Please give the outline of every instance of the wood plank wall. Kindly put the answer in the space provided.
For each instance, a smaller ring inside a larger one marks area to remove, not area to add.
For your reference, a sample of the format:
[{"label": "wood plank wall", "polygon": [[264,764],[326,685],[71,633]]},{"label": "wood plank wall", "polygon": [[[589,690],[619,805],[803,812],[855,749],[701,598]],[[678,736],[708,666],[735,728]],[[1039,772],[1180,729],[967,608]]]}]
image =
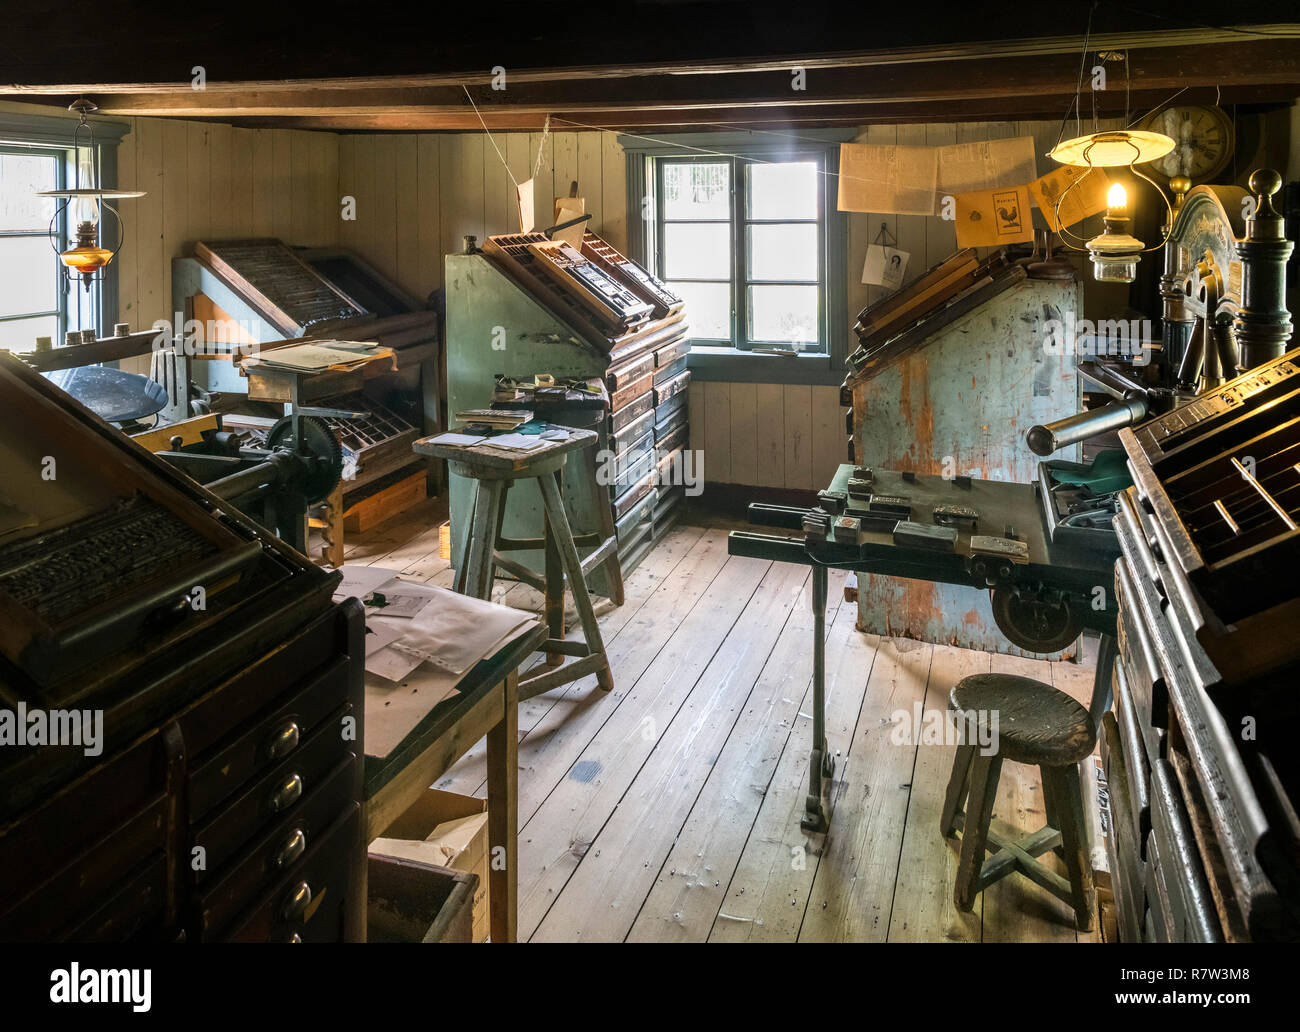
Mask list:
[{"label": "wood plank wall", "polygon": [[119,319],[143,330],[159,319],[172,319],[171,258],[189,253],[195,241],[257,236],[276,236],[296,245],[319,246],[336,244],[339,224],[338,147],[336,134],[301,130],[242,129],[225,125],[143,117],[113,119],[133,125],[118,148],[119,182],[148,192],[145,198],[121,201],[127,239],[118,257]]},{"label": "wood plank wall", "polygon": [[612,133],[494,133],[491,140],[481,133],[343,135],[338,138],[339,195],[356,198],[356,220],[340,222],[339,243],[358,252],[417,296],[424,297],[442,285],[444,255],[463,250],[465,235],[474,235],[481,242],[486,236],[520,231],[515,183],[534,178],[534,202],[538,222],[548,226],[554,198],[568,194],[571,181],[577,180],[588,211],[594,215],[591,227],[620,249],[626,248],[625,158]]}]

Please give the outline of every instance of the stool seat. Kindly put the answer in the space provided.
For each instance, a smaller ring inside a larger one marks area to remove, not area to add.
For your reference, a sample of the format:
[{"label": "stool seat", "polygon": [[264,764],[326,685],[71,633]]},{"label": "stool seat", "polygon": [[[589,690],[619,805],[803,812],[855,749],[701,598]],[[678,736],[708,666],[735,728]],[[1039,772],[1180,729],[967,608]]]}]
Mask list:
[{"label": "stool seat", "polygon": [[997,751],[1002,759],[1040,766],[1057,767],[1077,763],[1092,752],[1096,741],[1096,727],[1087,710],[1069,695],[1040,681],[1017,675],[990,673],[965,677],[951,689],[949,705],[960,714],[978,714],[981,722],[988,720],[987,714],[997,712]]}]

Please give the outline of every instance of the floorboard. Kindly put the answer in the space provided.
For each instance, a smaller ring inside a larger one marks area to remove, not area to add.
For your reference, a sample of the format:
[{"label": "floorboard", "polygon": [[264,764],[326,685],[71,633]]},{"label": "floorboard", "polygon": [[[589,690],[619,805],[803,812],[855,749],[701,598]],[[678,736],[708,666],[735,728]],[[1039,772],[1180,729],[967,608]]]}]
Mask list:
[{"label": "floorboard", "polygon": [[[958,843],[940,838],[939,817],[954,747],[925,715],[945,712],[950,688],[963,676],[992,669],[1026,674],[1053,684],[1086,705],[1091,697],[1094,649],[1085,664],[1049,663],[863,634],[855,629],[856,606],[843,600],[844,572],[831,571],[827,627],[827,737],[838,766],[830,790],[831,830],[825,837],[801,831],[811,733],[810,579],[806,568],[728,556],[726,535],[735,520],[689,513],[628,575],[623,607],[599,598],[596,607],[616,686],[606,694],[588,677],[520,705],[520,938],[544,941],[1096,941],[1096,935],[1075,934],[1069,908],[1021,877],[1006,878],[980,895],[971,914],[957,911],[951,899]],[[446,519],[445,507],[434,500],[347,542],[347,561],[391,567],[414,579],[450,587],[454,573],[439,551],[437,525]],[[1037,770],[1006,763],[993,823],[1005,832],[1036,828],[1044,818]],[[438,788],[485,796],[485,743],[480,742],[438,782]],[[543,598],[527,585],[502,579],[492,597],[519,608],[540,611]]]}]

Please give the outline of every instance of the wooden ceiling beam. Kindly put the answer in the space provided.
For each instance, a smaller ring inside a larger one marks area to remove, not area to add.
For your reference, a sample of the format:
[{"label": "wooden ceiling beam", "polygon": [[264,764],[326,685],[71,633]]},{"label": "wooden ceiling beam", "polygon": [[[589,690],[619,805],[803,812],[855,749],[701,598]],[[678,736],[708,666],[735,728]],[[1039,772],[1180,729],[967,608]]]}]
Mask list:
[{"label": "wooden ceiling beam", "polygon": [[[1071,62],[1006,57],[963,62],[841,67],[808,73],[805,90],[793,90],[790,69],[715,74],[702,72],[625,78],[510,82],[499,92],[479,85],[472,92],[482,114],[508,111],[514,116],[564,111],[587,117],[648,110],[677,112],[725,107],[768,107],[781,108],[945,103],[1031,96],[1072,96],[1079,67]],[[370,87],[294,90],[260,84],[245,91],[213,90],[153,93],[111,93],[94,97],[104,114],[175,117],[270,118],[331,117],[358,118],[399,110],[433,121],[442,116],[452,123],[471,110],[463,87],[456,85],[395,88],[387,84]],[[1130,54],[1128,91],[1176,90],[1183,87],[1300,84],[1300,43],[1290,40],[1260,40],[1189,48],[1153,48]],[[1109,93],[1124,92],[1123,63],[1108,64]]]},{"label": "wooden ceiling beam", "polygon": [[[848,105],[788,107],[725,107],[697,110],[644,110],[609,113],[603,118],[584,112],[558,111],[550,113],[552,130],[667,131],[712,128],[746,128],[812,126],[820,127],[932,122],[1060,119],[1073,96],[1046,95],[934,104],[879,104],[857,107]],[[229,119],[233,124],[250,127],[324,129],[339,131],[476,131],[483,127],[471,110],[449,115],[400,109],[345,116],[327,110],[304,116],[271,116]],[[1238,104],[1290,103],[1300,92],[1300,87],[1237,87],[1220,91],[1213,87],[1193,87],[1178,96],[1178,102]],[[1170,98],[1168,92],[1140,91],[1129,94],[1127,109],[1122,91],[1099,100],[1097,114],[1110,117],[1129,111],[1133,120]],[[498,109],[482,112],[487,128],[496,131],[538,131],[547,119],[544,114]],[[1093,113],[1090,102],[1082,113],[1085,123]]]}]

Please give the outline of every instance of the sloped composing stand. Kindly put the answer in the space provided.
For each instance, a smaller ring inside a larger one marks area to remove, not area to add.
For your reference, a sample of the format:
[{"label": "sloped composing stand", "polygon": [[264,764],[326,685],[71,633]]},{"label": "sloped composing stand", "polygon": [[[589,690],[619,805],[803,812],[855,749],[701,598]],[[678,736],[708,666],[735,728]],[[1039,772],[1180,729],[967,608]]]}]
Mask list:
[{"label": "sloped composing stand", "polygon": [[[1075,356],[1047,343],[1051,320],[1072,324],[1082,314],[1082,289],[1072,280],[1035,280],[997,251],[982,262],[966,249],[860,316],[855,330],[860,339],[844,389],[852,398],[853,459],[859,467],[1032,484],[1038,477],[1038,458],[1024,445],[1023,434],[1028,427],[1075,413],[1080,405]],[[1019,652],[996,627],[988,593],[968,587],[869,574],[858,585],[859,628],[872,633],[904,636],[988,651]]]}]

